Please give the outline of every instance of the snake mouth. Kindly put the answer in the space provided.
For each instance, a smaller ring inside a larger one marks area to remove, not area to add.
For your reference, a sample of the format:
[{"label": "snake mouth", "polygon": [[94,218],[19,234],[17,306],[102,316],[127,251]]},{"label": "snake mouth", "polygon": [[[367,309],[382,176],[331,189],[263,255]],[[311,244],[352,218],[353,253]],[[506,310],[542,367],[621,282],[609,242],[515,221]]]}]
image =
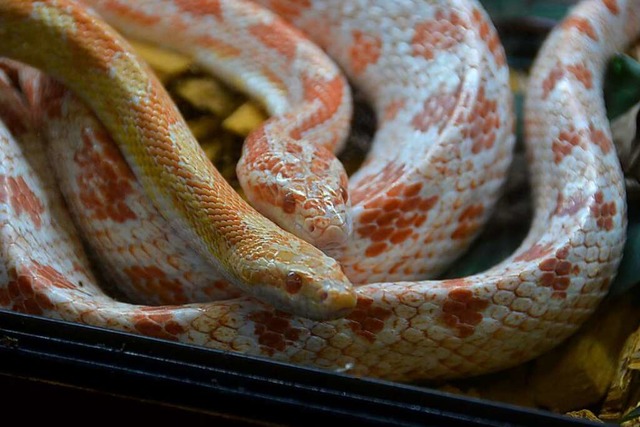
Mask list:
[{"label": "snake mouth", "polygon": [[327,250],[336,249],[344,245],[350,237],[352,229],[352,223],[349,216],[345,216],[342,218],[337,218],[331,221],[326,218],[320,218],[306,219],[304,228],[309,237],[306,240],[321,250]]}]

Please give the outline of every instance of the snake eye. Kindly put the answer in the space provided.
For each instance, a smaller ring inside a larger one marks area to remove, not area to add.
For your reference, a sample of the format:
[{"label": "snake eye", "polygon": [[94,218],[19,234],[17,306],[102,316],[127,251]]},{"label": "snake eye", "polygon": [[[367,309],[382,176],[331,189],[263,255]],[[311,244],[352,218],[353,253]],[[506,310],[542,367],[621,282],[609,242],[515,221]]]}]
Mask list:
[{"label": "snake eye", "polygon": [[296,200],[294,194],[291,192],[287,192],[289,193],[286,193],[283,199],[282,208],[285,213],[289,213],[290,214],[295,212],[296,208]]},{"label": "snake eye", "polygon": [[344,188],[346,187],[340,187],[340,193],[345,203],[348,202],[349,198],[348,191]]},{"label": "snake eye", "polygon": [[297,273],[292,271],[287,274],[285,281],[286,291],[290,294],[295,294],[301,290],[302,286],[303,281],[302,277]]}]

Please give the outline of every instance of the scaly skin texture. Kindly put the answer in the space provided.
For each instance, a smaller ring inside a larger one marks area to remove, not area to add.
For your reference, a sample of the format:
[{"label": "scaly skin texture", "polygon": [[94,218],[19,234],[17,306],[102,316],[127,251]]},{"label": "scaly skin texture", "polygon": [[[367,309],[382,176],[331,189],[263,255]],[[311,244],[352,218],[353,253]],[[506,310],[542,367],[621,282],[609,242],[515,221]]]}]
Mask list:
[{"label": "scaly skin texture", "polygon": [[[488,372],[521,363],[553,347],[577,329],[604,296],[618,266],[624,241],[626,204],[622,176],[611,140],[601,94],[602,76],[608,57],[640,32],[640,3],[617,0],[590,0],[581,4],[553,33],[541,51],[532,72],[526,106],[526,132],[536,211],[531,231],[519,249],[499,265],[479,275],[446,281],[382,282],[357,287],[358,307],[344,319],[320,322],[284,313],[246,296],[210,303],[154,307],[134,306],[112,300],[98,288],[46,164],[40,142],[34,138],[27,107],[0,106],[0,111],[9,110],[1,130],[0,189],[0,256],[3,261],[0,304],[11,309],[223,349],[270,357],[280,360],[396,380],[457,377]],[[494,83],[483,76],[504,76],[504,72],[479,72],[488,69],[500,70],[501,49],[477,3],[449,2],[412,7],[437,19],[418,22],[409,30],[379,32],[420,40],[408,54],[438,60],[439,51],[452,49],[474,37],[494,54],[467,68],[487,86],[462,86],[463,99],[453,98],[445,91],[422,101],[422,109],[444,117],[444,124],[431,124],[428,114],[405,114],[404,126],[439,129],[460,122],[460,127],[444,133],[461,132],[463,151],[445,150],[433,159],[432,169],[417,168],[427,179],[433,169],[452,173],[474,165],[474,159],[449,169],[459,157],[492,150],[491,126],[511,120],[493,116],[500,90],[488,90]],[[368,35],[346,31],[359,43],[342,47],[348,51],[367,45],[366,52],[353,54],[351,73],[366,73],[366,65],[385,54]],[[468,235],[485,213],[484,205],[449,216],[458,235]],[[301,18],[315,2],[288,4],[271,2],[273,8],[291,19]],[[382,192],[426,199],[413,202],[426,207],[433,202],[420,192],[431,183]],[[391,169],[375,180],[389,184],[399,172]],[[20,105],[20,95],[12,94],[0,98]],[[468,188],[482,187],[481,178],[468,179]],[[403,105],[386,107],[393,124],[394,111]],[[440,62],[459,66],[451,57],[443,56]],[[436,200],[457,197],[444,190]],[[484,177],[485,182],[500,173],[500,167]],[[480,134],[482,143],[463,145]],[[386,44],[407,50],[411,43]],[[391,133],[395,128],[382,126],[380,131]],[[370,162],[378,162],[375,147]],[[402,94],[411,94],[417,90],[412,86]],[[470,85],[474,77],[459,79]]]},{"label": "scaly skin texture", "polygon": [[[63,81],[88,103],[116,141],[132,169],[152,201],[173,227],[216,266],[237,287],[282,309],[317,318],[336,318],[353,308],[356,301],[352,286],[337,263],[314,247],[286,233],[259,214],[239,197],[209,162],[164,89],[121,37],[94,15],[74,1],[61,0],[57,1],[11,1],[0,3],[0,15],[2,19],[0,53],[31,64],[44,70]],[[234,7],[242,9],[243,3],[233,2]],[[47,49],[34,49],[33,46],[47,46]]]}]

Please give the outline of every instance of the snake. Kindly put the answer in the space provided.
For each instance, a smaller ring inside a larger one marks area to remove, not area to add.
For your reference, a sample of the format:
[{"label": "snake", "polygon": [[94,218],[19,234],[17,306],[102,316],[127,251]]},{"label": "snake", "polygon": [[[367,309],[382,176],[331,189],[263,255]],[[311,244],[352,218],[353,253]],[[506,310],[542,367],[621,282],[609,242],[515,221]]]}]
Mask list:
[{"label": "snake", "polygon": [[[268,239],[256,243],[275,259],[286,257],[282,265],[270,264],[281,275],[258,289],[239,284],[226,263],[213,264],[231,287],[221,286],[219,300],[194,302],[166,305],[138,305],[115,300],[100,288],[49,165],[28,99],[44,88],[57,102],[42,115],[69,114],[80,120],[72,97],[54,84],[28,85],[31,70],[14,73],[5,65],[0,95],[2,154],[0,226],[1,258],[0,305],[9,309],[337,371],[400,381],[460,377],[495,371],[530,360],[564,341],[592,314],[614,278],[625,241],[626,205],[622,174],[611,138],[601,91],[606,60],[636,37],[640,28],[640,5],[630,0],[583,0],[549,36],[533,65],[525,105],[525,136],[536,212],[528,235],[511,257],[475,276],[444,280],[427,280],[467,246],[489,215],[509,163],[514,138],[506,61],[498,35],[477,1],[358,1],[263,1],[264,5],[314,38],[370,97],[380,122],[371,151],[360,171],[350,179],[346,198],[342,181],[336,192],[349,201],[353,236],[327,250],[331,257],[278,228],[231,195],[210,166],[205,166],[237,217],[247,215],[285,240],[273,249]],[[99,75],[93,88],[66,76],[87,77],[95,69],[110,70],[104,62],[88,63],[75,56],[70,70],[66,55],[46,55],[52,51],[88,53],[101,43],[83,43],[97,25],[113,59],[122,60],[120,67],[130,69],[138,63],[122,41],[95,16],[71,1],[7,2],[0,4],[1,54],[42,67],[81,95],[101,120],[123,152],[114,151],[101,128],[87,127],[80,140],[103,154],[85,158],[113,161],[122,155],[131,169],[113,166],[107,173],[125,176],[117,193],[136,177],[141,188],[164,218],[205,260],[225,249],[206,245],[233,239],[230,235],[195,236],[188,230],[189,212],[169,207],[171,195],[151,190],[155,173],[138,169],[134,142],[117,142],[127,111],[116,109],[110,120],[100,116],[100,108],[114,108],[118,95],[140,103],[130,92],[111,91],[108,102],[91,99],[92,91],[106,90]],[[301,279],[288,273],[313,272],[316,282],[309,286],[316,295],[322,272],[315,264],[337,259],[345,277],[329,286],[349,293],[349,283],[355,283],[355,308],[346,296],[337,319],[317,319],[337,314],[303,312],[316,304],[272,296],[285,285],[298,289]],[[168,20],[177,31],[199,15],[218,23],[234,15],[223,1],[172,1],[163,1],[186,18]],[[112,12],[119,22],[134,21],[146,28],[163,28],[158,8],[136,8],[118,1],[91,2],[103,17]],[[270,27],[260,35],[263,51],[294,54],[275,41],[290,35],[299,42],[302,34],[269,14]],[[223,56],[234,57],[236,52],[224,39],[200,36]],[[79,41],[72,49],[59,44],[37,59],[28,47]],[[257,81],[269,88],[282,88],[282,80],[268,71]],[[151,77],[146,88],[164,105],[167,96]],[[166,286],[164,272],[144,270],[143,274]],[[339,145],[344,135],[333,134],[318,146]],[[239,12],[250,18],[264,11],[252,5]],[[11,92],[9,85],[23,79],[23,94]],[[272,115],[289,112],[263,100]],[[60,42],[54,37],[68,26],[83,29],[66,33]],[[195,148],[180,148],[188,160],[198,152]],[[260,143],[275,127],[255,134]],[[172,108],[171,124],[183,123]],[[325,91],[347,97],[347,89]],[[299,258],[299,247],[308,251],[308,258]],[[32,25],[40,19],[40,36]],[[297,265],[314,260],[314,268]],[[125,89],[132,83],[112,81]],[[141,64],[139,76],[149,74]]]}]

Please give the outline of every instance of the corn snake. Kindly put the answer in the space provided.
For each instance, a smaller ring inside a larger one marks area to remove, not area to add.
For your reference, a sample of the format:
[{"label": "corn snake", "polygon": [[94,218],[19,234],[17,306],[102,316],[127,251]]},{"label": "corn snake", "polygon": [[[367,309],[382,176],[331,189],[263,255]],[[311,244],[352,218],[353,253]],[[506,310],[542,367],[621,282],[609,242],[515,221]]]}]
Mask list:
[{"label": "corn snake", "polygon": [[[412,31],[385,32],[413,40],[395,45],[414,59],[450,65],[454,56],[437,56],[470,42],[465,36],[473,37],[482,54],[470,55],[459,63],[465,78],[434,80],[445,88],[433,97],[412,99],[415,87],[403,92],[403,100],[388,96],[398,90],[393,78],[405,83],[408,76],[389,72],[394,60],[384,63],[378,41],[362,28],[347,30],[362,52],[347,44],[332,48],[326,31],[318,30],[317,39],[371,94],[379,116],[413,127],[413,132],[449,135],[458,125],[457,144],[444,145],[438,155],[424,154],[445,177],[479,167],[463,161],[455,168],[456,147],[466,147],[466,154],[495,150],[497,157],[482,164],[496,167],[484,180],[487,192],[479,203],[468,190],[467,201],[445,205],[446,194],[410,183],[402,187],[377,184],[397,181],[400,169],[377,164],[375,159],[387,157],[401,125],[381,126],[376,139],[388,138],[392,145],[377,144],[372,152],[371,174],[362,174],[363,189],[351,192],[356,232],[366,239],[357,248],[371,255],[372,263],[360,266],[358,258],[350,261],[349,248],[336,255],[353,282],[388,280],[357,287],[358,305],[346,318],[321,323],[277,311],[268,305],[246,297],[174,307],[140,307],[113,301],[97,288],[77,239],[73,234],[50,182],[37,175],[46,163],[29,132],[22,133],[22,146],[12,141],[4,128],[3,183],[5,204],[2,227],[3,254],[6,282],[0,303],[14,309],[194,343],[373,376],[402,380],[470,375],[502,368],[531,358],[558,343],[576,329],[604,295],[620,258],[624,240],[625,202],[618,162],[611,144],[602,101],[595,88],[600,87],[605,59],[637,33],[640,10],[629,1],[586,1],[555,32],[540,55],[531,80],[527,105],[527,134],[537,213],[529,235],[515,255],[481,275],[446,281],[406,281],[406,276],[426,274],[408,263],[406,271],[389,275],[388,257],[375,258],[377,250],[394,234],[385,234],[386,223],[406,219],[383,214],[399,209],[380,206],[383,193],[422,198],[411,203],[428,211],[420,225],[448,214],[450,229],[440,227],[441,236],[460,235],[469,241],[491,209],[486,195],[496,192],[509,159],[510,133],[487,137],[481,129],[508,126],[511,119],[495,112],[511,105],[505,92],[506,70],[499,41],[476,3],[452,2],[457,7],[424,7],[424,14],[438,18],[412,23]],[[313,26],[304,20],[322,18],[329,28],[346,20],[331,13],[341,8],[302,10],[276,2],[265,2],[313,34]],[[29,173],[14,168],[9,161],[24,155],[31,159]],[[381,8],[353,8],[344,13],[355,20]],[[38,244],[61,248],[60,254],[33,255]],[[39,230],[8,218],[38,217]],[[459,187],[477,190],[479,180],[473,183],[453,179]],[[438,175],[418,165],[416,175]],[[484,81],[482,72],[503,83]],[[374,271],[373,278],[360,278],[364,271]],[[438,272],[437,260],[427,273]],[[422,253],[419,266],[431,257]],[[380,73],[378,82],[366,73]],[[397,11],[396,20],[408,17]],[[406,157],[418,157],[413,150]]]}]

